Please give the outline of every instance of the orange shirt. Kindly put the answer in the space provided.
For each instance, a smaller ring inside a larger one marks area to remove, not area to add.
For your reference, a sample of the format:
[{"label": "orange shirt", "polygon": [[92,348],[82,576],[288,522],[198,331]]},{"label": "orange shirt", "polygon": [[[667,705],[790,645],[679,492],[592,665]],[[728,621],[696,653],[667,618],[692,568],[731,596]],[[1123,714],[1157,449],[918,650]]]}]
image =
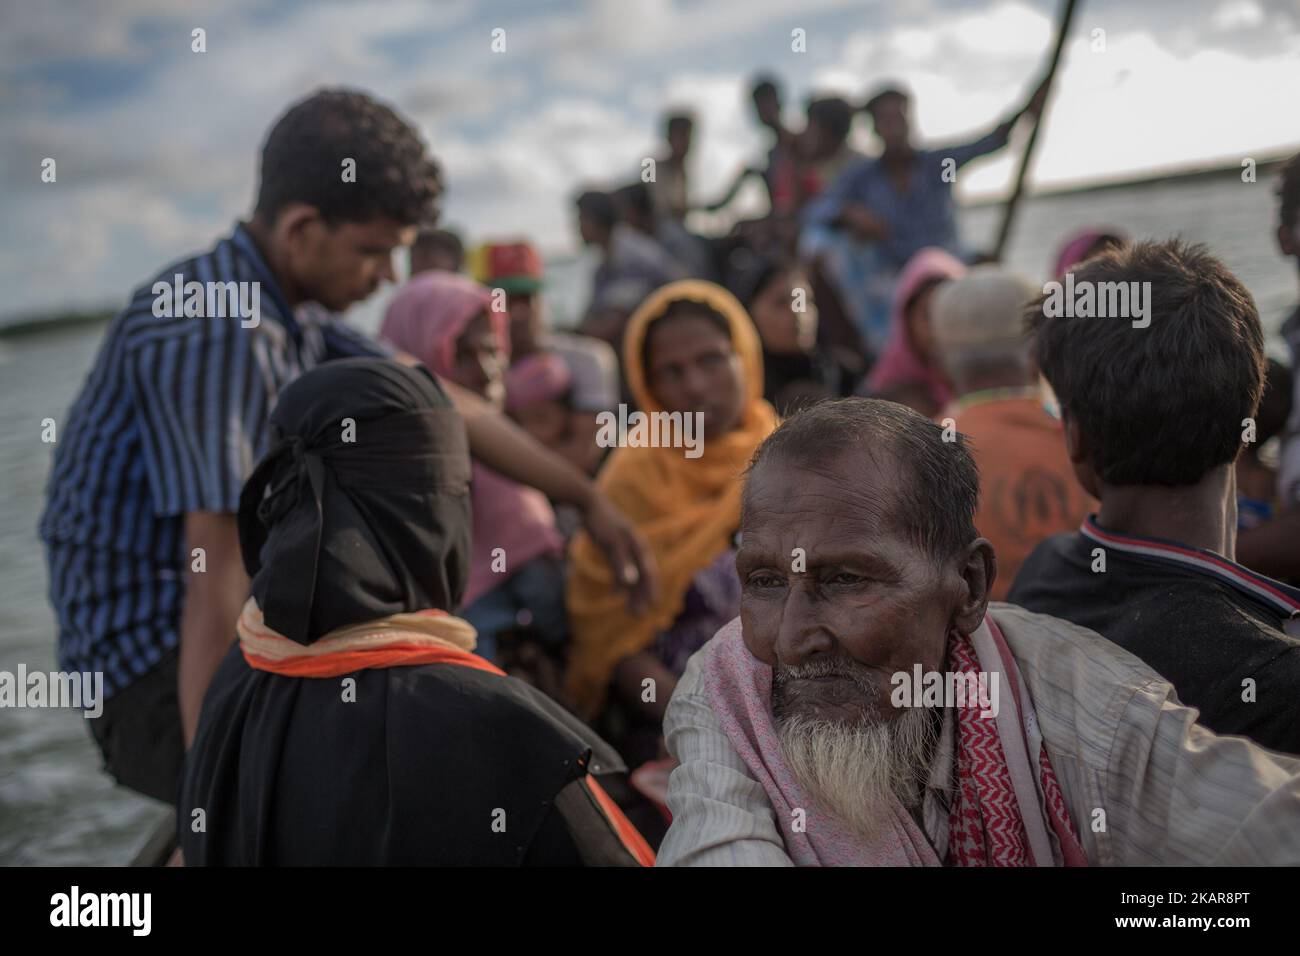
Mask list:
[{"label": "orange shirt", "polygon": [[993,390],[974,393],[954,403],[939,418],[953,417],[957,431],[969,437],[980,475],[980,502],[974,519],[978,532],[993,544],[999,569],[991,593],[992,600],[1004,600],[1023,561],[1038,544],[1052,535],[1076,531],[1098,504],[1079,486],[1068,458],[1061,426],[1044,408],[1033,390]]}]

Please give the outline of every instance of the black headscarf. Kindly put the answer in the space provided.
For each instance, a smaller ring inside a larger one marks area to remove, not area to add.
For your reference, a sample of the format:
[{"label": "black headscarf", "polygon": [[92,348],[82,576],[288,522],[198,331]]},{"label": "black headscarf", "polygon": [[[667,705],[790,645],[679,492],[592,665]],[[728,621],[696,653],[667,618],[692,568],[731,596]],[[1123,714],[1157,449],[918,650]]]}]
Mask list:
[{"label": "black headscarf", "polygon": [[[188,865],[628,864],[635,860],[584,783],[589,773],[629,795],[620,758],[588,728],[535,688],[493,671],[449,662],[363,667],[347,675],[355,695],[340,707],[340,680],[285,676],[252,667],[236,641],[212,678],[179,789],[178,836]],[[241,547],[267,625],[307,645],[335,628],[400,612],[455,608],[467,579],[470,543],[469,460],[464,424],[429,372],[375,359],[335,360],[307,373],[285,389],[271,418],[276,444],[245,487],[239,515]],[[207,825],[199,831],[187,825],[195,808],[203,808]],[[509,837],[490,825],[499,813],[508,813]]]},{"label": "black headscarf", "polygon": [[238,522],[243,559],[266,624],[299,644],[309,644],[336,628],[396,614],[432,608],[455,610],[467,580],[470,551],[469,458],[464,422],[429,372],[382,359],[358,358],[330,362],[305,373],[283,391],[271,416],[273,446],[242,490]]}]

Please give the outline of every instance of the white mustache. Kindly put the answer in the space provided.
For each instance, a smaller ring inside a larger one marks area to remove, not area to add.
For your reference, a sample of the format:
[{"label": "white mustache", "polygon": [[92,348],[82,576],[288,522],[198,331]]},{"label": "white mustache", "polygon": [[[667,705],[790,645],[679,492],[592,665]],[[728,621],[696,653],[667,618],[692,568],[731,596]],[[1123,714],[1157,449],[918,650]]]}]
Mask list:
[{"label": "white mustache", "polygon": [[809,680],[839,677],[851,680],[865,691],[873,692],[875,688],[867,676],[871,672],[865,666],[837,659],[815,658],[802,664],[781,668],[773,668],[773,681],[774,689],[796,680]]}]

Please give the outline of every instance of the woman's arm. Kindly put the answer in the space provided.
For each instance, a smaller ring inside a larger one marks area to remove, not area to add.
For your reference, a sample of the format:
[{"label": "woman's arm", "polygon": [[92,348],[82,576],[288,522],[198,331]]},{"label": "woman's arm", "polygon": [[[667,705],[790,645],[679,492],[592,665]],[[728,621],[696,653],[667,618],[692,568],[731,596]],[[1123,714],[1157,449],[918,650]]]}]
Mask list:
[{"label": "woman's arm", "polygon": [[472,455],[487,466],[511,479],[538,489],[555,501],[575,505],[581,510],[586,531],[606,555],[620,585],[629,592],[629,605],[633,613],[640,613],[655,602],[657,591],[657,573],[651,552],[635,529],[581,470],[544,446],[478,396],[443,379],[439,380],[464,418]]}]

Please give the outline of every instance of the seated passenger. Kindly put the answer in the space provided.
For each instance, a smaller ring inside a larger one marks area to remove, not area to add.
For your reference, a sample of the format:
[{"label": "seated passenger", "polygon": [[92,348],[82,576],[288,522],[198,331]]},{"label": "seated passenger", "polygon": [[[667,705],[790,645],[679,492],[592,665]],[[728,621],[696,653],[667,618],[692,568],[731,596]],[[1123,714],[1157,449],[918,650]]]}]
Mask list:
[{"label": "seated passenger", "polygon": [[742,298],[762,341],[764,366],[764,397],[782,415],[822,399],[843,397],[852,391],[854,373],[838,350],[818,344],[819,313],[810,278],[797,262],[772,259],[759,260],[742,285]]},{"label": "seated passenger", "polygon": [[1050,414],[1038,389],[1023,331],[1023,310],[1038,292],[1025,281],[994,266],[977,266],[964,277],[946,284],[935,294],[931,315],[936,352],[956,400],[938,415],[941,425],[948,425],[968,438],[980,473],[981,493],[974,524],[992,544],[998,558],[998,578],[991,588],[991,600],[1004,600],[1017,571],[1030,552],[1048,536],[1076,530],[1097,504],[1075,481],[1059,419]]},{"label": "seated passenger", "polygon": [[963,264],[941,248],[925,248],[908,260],[895,286],[888,339],[879,359],[860,388],[859,393],[879,397],[890,395],[915,395],[905,403],[927,417],[935,416],[952,398],[951,389],[941,371],[935,354],[929,311],[934,292],[942,283],[962,276],[966,270]]},{"label": "seated passenger", "polygon": [[1182,703],[1199,709],[1201,722],[1218,733],[1243,735],[1275,750],[1300,754],[1300,639],[1283,631],[1300,618],[1300,591],[1255,573],[1234,561],[1236,530],[1234,466],[1248,432],[1245,420],[1257,414],[1264,378],[1263,330],[1251,294],[1223,264],[1202,248],[1174,242],[1127,245],[1093,258],[1073,270],[1075,288],[1149,288],[1141,314],[1106,317],[1072,317],[1040,300],[1029,308],[1037,362],[1060,402],[1069,456],[1081,485],[1100,502],[1100,510],[1076,531],[1046,540],[1025,560],[1007,600],[1093,629],[1137,656],[1173,685]]},{"label": "seated passenger", "polygon": [[659,853],[659,864],[979,866],[1300,864],[1300,760],[1269,752],[1241,737],[1219,737],[1196,723],[1196,709],[1180,705],[1172,686],[1137,658],[1085,628],[1005,604],[987,604],[997,557],[972,524],[980,479],[963,441],[946,442],[940,426],[894,403],[851,399],[814,405],[787,420],[760,449],[746,479],[737,571],[743,594],[741,614],[692,659],[676,688],[665,723],[668,750],[682,762],[671,776],[668,802],[673,822]]},{"label": "seated passenger", "polygon": [[178,835],[187,865],[630,865],[650,863],[652,853],[608,795],[627,791],[620,760],[603,741],[549,699],[474,654],[475,629],[454,614],[470,571],[469,462],[464,424],[428,371],[377,359],[347,359],[320,366],[286,386],[271,416],[272,447],[244,488],[238,513],[241,548],[252,585],[237,628],[238,642],[224,659],[206,695],[194,745],[187,755],[178,808]]},{"label": "seated passenger", "polygon": [[[479,633],[479,654],[495,661],[504,634],[523,628],[543,646],[557,651],[568,637],[563,598],[563,543],[551,504],[542,493],[504,476],[474,460],[472,493],[473,541],[471,569],[464,596],[464,615]],[[391,300],[380,332],[381,338],[416,357],[438,375],[481,396],[499,410],[505,406],[505,375],[510,353],[507,313],[494,310],[490,291],[467,278],[444,272],[422,274],[405,285]]]},{"label": "seated passenger", "polygon": [[763,398],[761,345],[740,302],[719,286],[690,279],[668,285],[654,294],[633,316],[627,328],[624,357],[632,391],[643,413],[675,413],[679,421],[699,419],[703,432],[690,435],[700,447],[646,447],[621,441],[601,472],[597,483],[646,538],[659,568],[659,601],[643,613],[633,615],[612,591],[610,567],[584,531],[571,546],[568,599],[573,639],[567,688],[581,715],[593,718],[601,712],[612,687],[615,702],[630,712],[637,742],[623,750],[633,764],[657,756],[662,714],[686,659],[737,611],[739,596],[733,570],[733,540],[739,521],[740,475],[759,443],[775,427],[776,415]]},{"label": "seated passenger", "polygon": [[[597,414],[616,407],[619,396],[619,372],[617,358],[611,346],[597,338],[556,329],[551,326],[541,257],[529,242],[521,241],[483,244],[471,255],[472,278],[491,289],[504,291],[509,320],[511,372],[523,363],[534,364],[539,357],[559,357],[567,368],[570,384],[563,440],[547,445],[593,476],[600,462],[595,443]],[[511,415],[525,408],[508,396]],[[514,390],[508,376],[507,391]]]}]

